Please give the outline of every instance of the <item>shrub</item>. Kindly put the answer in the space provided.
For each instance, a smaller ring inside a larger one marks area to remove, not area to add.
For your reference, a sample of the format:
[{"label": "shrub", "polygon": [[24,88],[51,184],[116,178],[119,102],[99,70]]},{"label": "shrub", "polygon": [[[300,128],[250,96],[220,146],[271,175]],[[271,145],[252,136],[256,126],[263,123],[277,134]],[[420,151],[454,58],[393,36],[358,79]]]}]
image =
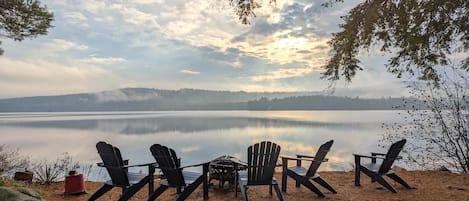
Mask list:
[{"label": "shrub", "polygon": [[19,169],[24,169],[29,167],[29,158],[20,155],[19,153],[19,149],[15,149],[10,147],[6,145],[0,145],[0,175],[10,174]]},{"label": "shrub", "polygon": [[404,118],[404,122],[384,126],[387,130],[386,134],[383,139],[386,145],[399,139],[405,138],[409,139],[406,148],[403,152],[408,160],[421,167],[435,169],[444,166],[454,171],[468,173],[469,171],[469,76],[464,72],[454,69],[454,71],[446,73],[442,78],[445,78],[437,88],[431,84],[423,84],[415,82],[410,85],[411,93],[419,103],[405,103],[413,105],[412,109],[407,110]]},{"label": "shrub", "polygon": [[33,170],[36,181],[37,181],[43,184],[49,184],[63,179],[67,175],[68,171],[73,170],[79,168],[79,163],[73,161],[72,157],[68,153],[64,153],[53,162],[46,160],[35,164]]}]

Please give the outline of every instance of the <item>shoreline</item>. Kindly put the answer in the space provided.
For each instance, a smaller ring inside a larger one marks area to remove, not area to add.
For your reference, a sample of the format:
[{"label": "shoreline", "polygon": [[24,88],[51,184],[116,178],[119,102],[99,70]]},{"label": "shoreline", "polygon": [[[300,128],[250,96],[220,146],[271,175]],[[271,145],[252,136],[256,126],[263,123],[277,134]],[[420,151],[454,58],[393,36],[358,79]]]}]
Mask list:
[{"label": "shoreline", "polygon": [[[396,188],[397,194],[386,190],[377,183],[371,183],[370,179],[365,175],[361,173],[361,187],[354,186],[354,171],[347,172],[339,171],[320,172],[321,177],[334,187],[338,194],[333,194],[318,185],[315,185],[325,194],[326,198],[320,198],[315,194],[303,186],[299,188],[295,188],[295,182],[289,177],[287,181],[287,192],[283,192],[285,201],[328,200],[353,201],[351,200],[362,201],[366,200],[373,201],[377,200],[384,201],[401,201],[406,200],[411,201],[426,200],[445,201],[443,200],[461,201],[465,201],[469,200],[469,174],[452,173],[445,171],[409,171],[398,169],[394,171],[408,182],[413,189],[407,189],[391,180],[390,183]],[[64,182],[57,182],[49,186],[43,185],[34,185],[34,188],[39,190],[45,200],[52,201],[61,201],[65,200],[74,201],[86,201],[97,189],[101,187],[102,182],[86,182],[86,187],[88,194],[76,196],[71,195],[63,197]],[[242,200],[242,196],[235,197],[233,190],[226,189],[220,190],[215,180],[209,189],[209,200],[215,201]],[[275,194],[272,198],[268,192],[268,186],[255,186],[249,188],[248,194],[250,200],[260,201],[269,200],[276,200]],[[121,189],[115,188],[97,200],[117,200],[121,193]],[[129,200],[147,200],[148,187],[144,187],[135,195]],[[175,190],[169,189],[156,200],[174,200],[176,197]],[[197,190],[189,196],[188,200],[203,200],[202,189],[200,185]],[[281,173],[277,172],[274,176],[281,182]],[[155,178],[155,187],[158,186],[159,180]]]}]

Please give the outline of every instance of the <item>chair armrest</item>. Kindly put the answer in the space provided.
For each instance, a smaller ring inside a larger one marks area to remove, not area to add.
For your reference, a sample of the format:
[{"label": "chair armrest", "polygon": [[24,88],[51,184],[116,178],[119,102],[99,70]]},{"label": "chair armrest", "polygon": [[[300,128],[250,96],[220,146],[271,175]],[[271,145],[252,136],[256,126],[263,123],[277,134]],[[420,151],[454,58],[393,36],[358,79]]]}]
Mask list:
[{"label": "chair armrest", "polygon": [[281,156],[282,160],[285,159],[290,160],[294,160],[299,161],[299,160],[303,161],[307,161],[314,162],[312,161],[324,162],[328,162],[328,159],[323,159],[325,160],[319,161],[314,159],[306,158],[301,158],[291,157],[285,156]]},{"label": "chair armrest", "polygon": [[[372,156],[385,156],[387,155],[383,153],[379,153],[371,152]],[[402,156],[397,156],[396,158],[397,160],[402,159]]]},{"label": "chair armrest", "polygon": [[378,159],[384,159],[382,160],[386,159],[385,157],[375,156],[362,155],[358,154],[353,154],[355,157],[362,158]]},{"label": "chair armrest", "polygon": [[202,163],[196,164],[184,166],[182,167],[177,168],[179,169],[183,169],[191,167],[196,167],[205,165],[209,165],[210,162],[206,162]]},{"label": "chair armrest", "polygon": [[158,164],[155,162],[151,162],[153,163],[138,164],[132,165],[128,165],[122,167],[128,168],[133,167],[142,167],[149,166],[158,167]]},{"label": "chair armrest", "polygon": [[119,169],[134,167],[141,167],[150,166],[157,167],[157,163],[156,162],[141,164],[132,165],[116,166],[108,166],[103,164],[105,163],[100,162],[96,164],[98,165],[97,166],[101,167],[114,168],[121,168]]},{"label": "chair armrest", "polygon": [[315,156],[308,155],[298,154],[295,156],[298,158],[314,158]]}]

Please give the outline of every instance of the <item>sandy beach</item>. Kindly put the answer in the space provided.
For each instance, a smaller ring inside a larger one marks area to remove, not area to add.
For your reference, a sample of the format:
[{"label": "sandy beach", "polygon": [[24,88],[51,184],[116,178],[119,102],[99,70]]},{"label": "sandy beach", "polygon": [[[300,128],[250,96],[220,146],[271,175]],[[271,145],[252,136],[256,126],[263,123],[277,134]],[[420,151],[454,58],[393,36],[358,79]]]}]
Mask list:
[{"label": "sandy beach", "polygon": [[[354,186],[354,176],[353,172],[321,172],[320,174],[323,179],[327,181],[337,190],[338,194],[333,194],[319,187],[325,194],[326,198],[320,198],[304,187],[295,188],[293,179],[288,178],[287,192],[283,193],[285,201],[327,200],[354,201],[416,201],[420,200],[445,201],[469,201],[469,174],[458,174],[440,171],[413,171],[397,170],[395,171],[411,185],[414,189],[408,190],[394,182],[390,183],[397,189],[398,193],[392,193],[386,190],[376,183],[372,183],[366,176],[362,174],[362,185],[359,187]],[[87,182],[86,186],[88,194],[76,196],[63,196],[64,183],[60,182],[49,186],[43,185],[37,185],[35,188],[42,192],[44,200],[53,201],[86,201],[102,184],[98,182]],[[235,197],[233,190],[219,190],[215,180],[213,185],[209,188],[209,200],[215,201],[236,200],[242,200],[241,196]],[[264,186],[250,187],[248,191],[249,199],[255,201],[259,201],[276,200],[275,194],[271,197],[268,192],[268,187]],[[120,189],[113,189],[98,200],[117,200],[120,193]],[[169,189],[156,200],[174,200],[176,196],[175,190]],[[202,188],[200,186],[187,200],[202,200]],[[144,188],[130,200],[146,200],[148,191]],[[276,173],[275,177],[280,180],[281,178],[281,173]],[[158,180],[154,183],[158,186]]]}]

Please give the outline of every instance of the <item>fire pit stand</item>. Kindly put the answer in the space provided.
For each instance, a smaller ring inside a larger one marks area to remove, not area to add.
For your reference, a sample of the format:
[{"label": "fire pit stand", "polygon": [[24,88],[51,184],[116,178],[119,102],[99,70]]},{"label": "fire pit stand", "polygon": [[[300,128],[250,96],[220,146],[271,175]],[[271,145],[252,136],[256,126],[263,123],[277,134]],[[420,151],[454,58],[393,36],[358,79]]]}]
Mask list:
[{"label": "fire pit stand", "polygon": [[231,186],[233,186],[235,178],[236,171],[239,170],[243,170],[247,168],[247,164],[241,161],[235,157],[227,155],[224,155],[214,159],[210,162],[209,169],[209,181],[212,181],[214,179],[219,181],[219,189],[223,189],[224,188],[224,184],[227,180]]}]

